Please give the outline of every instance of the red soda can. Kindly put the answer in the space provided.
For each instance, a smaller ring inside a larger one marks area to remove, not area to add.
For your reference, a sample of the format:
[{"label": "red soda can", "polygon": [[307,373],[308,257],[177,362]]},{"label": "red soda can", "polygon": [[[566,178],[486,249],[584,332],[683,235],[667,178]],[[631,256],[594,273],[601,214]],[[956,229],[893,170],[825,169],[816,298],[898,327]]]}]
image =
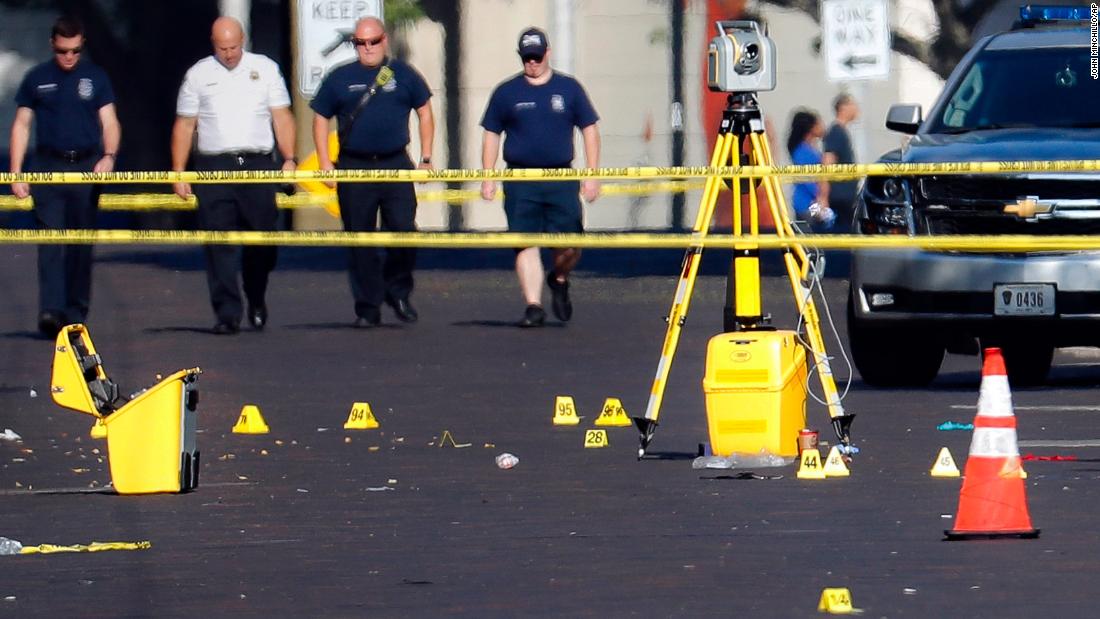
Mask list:
[{"label": "red soda can", "polygon": [[818,449],[818,438],[819,434],[817,430],[805,428],[799,431],[798,440],[798,451],[801,456],[802,451],[808,449]]}]

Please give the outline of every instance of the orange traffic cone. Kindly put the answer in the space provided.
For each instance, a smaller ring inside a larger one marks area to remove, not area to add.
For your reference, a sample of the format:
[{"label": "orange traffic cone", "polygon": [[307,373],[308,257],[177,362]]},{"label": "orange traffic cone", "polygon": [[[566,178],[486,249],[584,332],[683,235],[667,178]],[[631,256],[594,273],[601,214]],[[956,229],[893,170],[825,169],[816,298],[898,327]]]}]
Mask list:
[{"label": "orange traffic cone", "polygon": [[1027,506],[1020,457],[1017,444],[1016,421],[1013,411],[1010,391],[1003,358],[999,348],[986,348],[984,354],[980,393],[969,456],[967,460],[954,529],[945,532],[947,540],[982,539],[1005,537],[1038,538],[1040,531],[1032,526]]}]

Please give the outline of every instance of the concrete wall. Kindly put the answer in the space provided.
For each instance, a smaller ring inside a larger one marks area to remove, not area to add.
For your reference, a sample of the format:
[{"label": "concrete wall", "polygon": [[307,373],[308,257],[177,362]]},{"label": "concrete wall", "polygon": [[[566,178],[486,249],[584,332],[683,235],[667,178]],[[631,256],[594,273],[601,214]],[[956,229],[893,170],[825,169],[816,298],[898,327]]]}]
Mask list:
[{"label": "concrete wall", "polygon": [[[0,163],[4,172],[9,171],[8,146],[10,131],[16,108],[14,98],[19,85],[26,71],[34,65],[49,58],[49,41],[50,28],[56,16],[52,11],[42,11],[23,9],[18,10],[0,7],[0,132],[2,136],[0,150]],[[8,193],[7,188],[0,188],[0,192]]]},{"label": "concrete wall", "polygon": [[[671,162],[671,40],[667,0],[573,0],[573,74],[583,83],[601,116],[602,166],[667,165]],[[556,30],[555,0],[467,0],[462,3],[463,52],[461,97],[451,102],[444,95],[443,31],[440,25],[425,19],[399,36],[407,42],[408,60],[422,72],[432,88],[437,131],[434,157],[438,167],[448,167],[445,144],[458,137],[446,135],[445,114],[448,106],[460,106],[463,115],[461,149],[464,167],[480,166],[481,116],[493,86],[521,69],[515,50],[517,33],[531,24],[547,29],[553,46],[568,39]],[[830,119],[832,98],[841,90],[851,91],[862,104],[864,116],[854,129],[860,161],[869,161],[901,143],[900,137],[885,130],[883,123],[888,105],[900,101],[930,104],[939,92],[941,81],[922,66],[894,53],[889,81],[840,84],[826,80],[823,60],[813,49],[813,40],[821,34],[818,25],[801,12],[750,2],[747,8],[765,18],[778,48],[778,89],[759,96],[769,122],[778,161],[786,163],[784,144],[792,110],[803,105]],[[14,112],[12,97],[25,69],[48,56],[46,36],[55,12],[0,8],[0,127],[4,134],[0,153],[6,151],[7,133]],[[685,162],[699,166],[709,160],[708,139],[717,128],[703,126],[701,77],[705,46],[714,33],[712,24],[706,23],[706,1],[688,0],[685,9],[684,108]],[[664,229],[670,225],[670,196],[666,193],[631,197],[605,196],[585,209],[590,229]],[[896,0],[891,3],[891,21],[915,36],[928,36],[938,25],[928,0]],[[466,227],[473,229],[503,229],[505,222],[499,200],[490,204],[477,199],[462,207]],[[447,226],[447,208],[443,203],[422,202],[418,219],[422,229],[441,229]],[[690,225],[699,199],[699,191],[688,194],[685,218]],[[326,214],[314,214],[311,226],[337,227],[339,223]],[[302,156],[311,150],[308,122],[303,124]],[[585,165],[578,135],[576,166]],[[299,114],[308,121],[307,102],[298,102]],[[421,191],[444,188],[438,184],[419,187]],[[421,152],[414,136],[413,155]],[[197,33],[187,41],[203,42]]]},{"label": "concrete wall", "polygon": [[[632,0],[574,0],[574,75],[583,83],[601,116],[602,166],[669,165],[671,158],[671,41],[667,3]],[[860,161],[869,161],[902,143],[899,135],[886,130],[883,123],[888,106],[900,101],[930,104],[938,94],[943,81],[919,64],[893,53],[890,80],[846,83],[832,83],[826,78],[823,58],[813,48],[821,28],[805,13],[752,2],[748,9],[762,15],[778,48],[778,89],[760,95],[778,161],[786,164],[785,142],[793,110],[808,106],[830,121],[832,99],[841,91],[851,92],[861,104],[864,116],[852,129]],[[481,137],[480,120],[490,92],[497,83],[521,70],[515,52],[517,34],[529,24],[546,28],[553,46],[564,38],[555,29],[554,0],[469,0],[463,4],[464,41],[463,74],[463,156],[467,167],[479,166]],[[685,161],[689,165],[703,165],[709,160],[708,138],[717,128],[703,126],[701,82],[706,44],[714,34],[712,24],[706,23],[706,2],[691,0],[686,5],[684,84]],[[605,196],[585,209],[589,229],[664,229],[670,225],[670,197],[667,193],[644,196]],[[442,83],[441,34],[427,23],[408,33],[412,61],[438,91]],[[891,21],[917,36],[927,36],[937,25],[927,0],[899,0],[891,4]],[[474,229],[504,229],[505,223],[500,204],[474,200],[463,207],[465,226]],[[422,203],[419,221],[425,230],[446,227],[445,209],[441,204]],[[689,192],[685,217],[689,225],[698,207],[700,192]],[[585,163],[578,134],[576,167]],[[435,103],[438,117],[447,103],[437,96]],[[438,140],[450,139],[440,131]]]}]

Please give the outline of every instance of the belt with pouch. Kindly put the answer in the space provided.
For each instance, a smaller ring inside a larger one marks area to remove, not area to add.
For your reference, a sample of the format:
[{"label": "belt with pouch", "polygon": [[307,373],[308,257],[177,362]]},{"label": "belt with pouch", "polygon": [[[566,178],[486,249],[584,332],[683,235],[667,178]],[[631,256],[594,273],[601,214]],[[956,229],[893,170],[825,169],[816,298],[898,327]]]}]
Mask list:
[{"label": "belt with pouch", "polygon": [[37,147],[36,152],[40,155],[67,162],[68,163],[73,163],[87,159],[98,155],[98,149],[66,150],[58,149],[47,147]]},{"label": "belt with pouch", "polygon": [[210,153],[198,153],[203,157],[211,159],[222,159],[230,161],[236,161],[237,165],[243,165],[247,161],[259,160],[272,161],[272,151],[230,151],[232,152]]},{"label": "belt with pouch", "polygon": [[344,148],[340,149],[338,156],[344,156],[359,160],[372,161],[378,161],[390,159],[407,154],[406,148],[386,153],[370,153]]}]

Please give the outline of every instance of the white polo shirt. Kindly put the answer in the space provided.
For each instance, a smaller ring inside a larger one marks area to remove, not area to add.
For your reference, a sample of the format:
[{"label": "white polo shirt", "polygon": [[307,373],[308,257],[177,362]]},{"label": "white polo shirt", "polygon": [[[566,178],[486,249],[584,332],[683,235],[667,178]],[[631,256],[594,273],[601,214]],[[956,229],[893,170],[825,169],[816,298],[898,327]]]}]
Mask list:
[{"label": "white polo shirt", "polygon": [[278,65],[266,56],[245,51],[238,65],[230,71],[212,55],[199,61],[188,70],[178,95],[176,114],[185,117],[197,117],[198,151],[203,154],[214,154],[239,151],[270,151],[275,147],[270,108],[289,107],[290,97]]}]

